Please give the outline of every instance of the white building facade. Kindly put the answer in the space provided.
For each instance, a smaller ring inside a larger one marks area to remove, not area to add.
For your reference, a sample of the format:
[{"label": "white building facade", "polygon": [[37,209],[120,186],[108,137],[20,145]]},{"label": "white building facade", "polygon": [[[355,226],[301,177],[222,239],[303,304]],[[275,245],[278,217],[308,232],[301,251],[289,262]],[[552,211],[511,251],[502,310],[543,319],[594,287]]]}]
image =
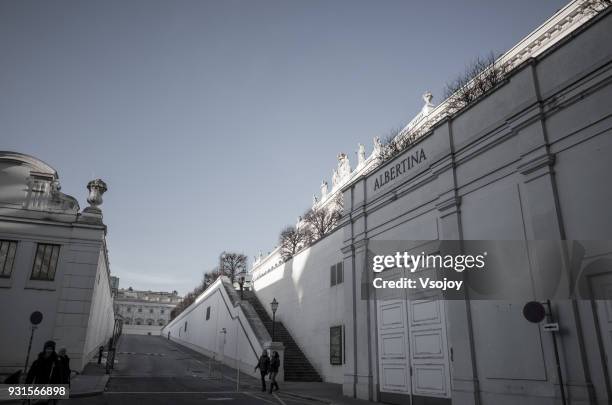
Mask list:
[{"label": "white building facade", "polygon": [[169,323],[171,311],[181,300],[181,298],[176,291],[170,292],[137,291],[129,288],[127,289],[119,289],[114,299],[114,303],[115,313],[120,316],[123,322],[122,331],[123,334],[133,334],[160,335],[162,328]]},{"label": "white building facade", "polygon": [[[396,404],[559,404],[563,395],[570,404],[604,404],[612,400],[612,370],[607,359],[612,358],[612,306],[609,298],[612,291],[612,212],[612,189],[608,178],[612,170],[612,49],[612,11],[600,3],[573,0],[498,60],[510,72],[495,87],[460,111],[452,111],[448,99],[435,107],[426,92],[424,109],[398,134],[398,139],[411,139],[407,148],[394,157],[383,161],[380,141],[376,138],[369,158],[360,144],[356,168],[352,170],[346,154],[340,154],[330,187],[325,180],[313,201],[314,208],[330,207],[342,198],[343,214],[335,230],[285,261],[279,249],[257,257],[252,270],[252,290],[270,316],[272,299],[280,303],[274,317],[284,325],[324,381],[341,384],[345,396]],[[527,299],[482,300],[468,294],[451,300],[439,295],[410,298],[403,292],[370,290],[372,279],[369,252],[381,243],[404,241],[471,241],[518,241],[515,258],[504,265],[518,289],[538,300],[547,293],[551,267],[563,275],[555,286],[559,298],[551,297],[553,312],[561,328],[555,335],[563,384],[559,378],[551,333],[525,320],[521,311]],[[209,288],[183,314],[164,329],[184,344],[211,355],[219,355],[219,325],[204,322],[209,307],[229,322],[234,309],[249,305],[210,302],[216,289]],[[578,262],[564,241],[584,241]],[[553,246],[563,259],[550,264],[542,246]],[[574,266],[579,269],[581,285],[572,285],[566,275]],[[581,295],[574,292],[583,287],[590,291],[605,290],[607,294]],[[255,361],[257,350],[248,350],[243,357]],[[253,342],[264,342],[272,337],[254,334]],[[244,318],[253,320],[245,309]]]},{"label": "white building facade", "polygon": [[[344,395],[381,402],[424,404],[549,404],[562,403],[551,336],[522,318],[523,301],[446,300],[431,298],[384,297],[392,292],[381,291],[377,297],[364,298],[364,287],[373,283],[367,254],[374,244],[386,241],[484,240],[597,240],[603,242],[586,250],[581,269],[592,288],[604,288],[612,278],[609,243],[612,238],[612,193],[607,178],[612,170],[612,85],[612,48],[602,45],[612,40],[612,14],[607,10],[596,15],[583,1],[573,1],[502,57],[499,62],[508,64],[511,73],[496,88],[457,114],[448,114],[448,104],[431,107],[429,94],[422,112],[397,136],[414,138],[411,145],[395,158],[384,162],[376,161],[377,140],[371,157],[362,159],[348,178],[335,177],[329,193],[325,183],[314,204],[325,205],[341,192],[345,209],[338,229],[284,263],[278,249],[254,263],[252,288],[265,304],[275,296],[280,304],[276,315],[289,329],[325,381],[343,384]],[[607,359],[612,355],[609,328],[610,301],[585,299],[553,301],[553,310],[564,328],[558,337],[565,397],[572,404],[607,403],[612,394]],[[527,243],[521,252],[522,268],[516,277],[536,296],[546,281],[546,267],[533,247]],[[332,336],[340,325],[342,364],[334,364],[332,353],[338,350]],[[342,283],[333,284],[337,262],[342,262]]]},{"label": "white building facade", "polygon": [[0,333],[0,373],[11,373],[24,368],[31,331],[30,316],[35,310],[43,314],[42,322],[36,326],[33,337],[30,366],[46,340],[55,340],[58,348],[65,347],[71,359],[71,367],[79,372],[96,352],[99,346],[107,343],[113,331],[114,321],[110,284],[110,271],[105,237],[106,230],[99,207],[106,185],[99,179],[88,184],[90,206],[80,211],[78,203],[74,198],[60,192],[58,173],[47,164],[31,156],[10,152],[0,152],[0,284],[0,323],[3,327]]}]

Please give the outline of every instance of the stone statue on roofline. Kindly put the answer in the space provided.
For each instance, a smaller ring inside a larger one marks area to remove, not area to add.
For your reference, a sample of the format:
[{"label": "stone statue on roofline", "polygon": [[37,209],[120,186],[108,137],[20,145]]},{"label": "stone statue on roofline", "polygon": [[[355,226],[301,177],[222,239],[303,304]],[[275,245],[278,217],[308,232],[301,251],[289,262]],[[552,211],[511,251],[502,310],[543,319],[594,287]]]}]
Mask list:
[{"label": "stone statue on roofline", "polygon": [[328,192],[328,183],[324,180],[323,180],[320,187],[321,187],[321,198],[322,200],[327,196]]},{"label": "stone statue on roofline", "polygon": [[433,103],[431,102],[433,98],[433,96],[431,92],[427,91],[422,95],[425,104],[422,108],[421,112],[423,116],[424,117],[428,115],[435,107]]},{"label": "stone statue on roofline", "polygon": [[359,143],[358,146],[358,153],[357,151],[358,157],[358,163],[357,167],[362,167],[365,162],[366,157],[365,156],[365,147],[363,144]]},{"label": "stone statue on roofline", "polygon": [[350,163],[348,157],[345,153],[340,153],[338,156],[338,173],[340,181],[342,181],[346,180],[349,176],[351,172]]},{"label": "stone statue on roofline", "polygon": [[381,156],[382,150],[382,143],[379,136],[375,136],[373,139],[373,150],[372,154],[374,158],[377,158]]},{"label": "stone statue on roofline", "polygon": [[315,194],[313,194],[313,198],[312,203],[313,208],[317,205],[318,201],[319,201],[317,195]]},{"label": "stone statue on roofline", "polygon": [[333,170],[332,181],[332,189],[335,189],[338,185],[340,182],[340,178],[337,167]]}]

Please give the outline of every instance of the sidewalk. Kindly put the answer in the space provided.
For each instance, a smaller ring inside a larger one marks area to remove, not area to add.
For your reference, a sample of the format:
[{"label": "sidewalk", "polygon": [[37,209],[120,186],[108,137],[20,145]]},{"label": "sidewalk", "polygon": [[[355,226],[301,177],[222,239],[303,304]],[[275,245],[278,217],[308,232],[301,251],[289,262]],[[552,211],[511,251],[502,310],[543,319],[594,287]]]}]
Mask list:
[{"label": "sidewalk", "polygon": [[[87,364],[82,373],[76,375],[71,378],[70,394],[70,398],[83,397],[98,395],[103,393],[110,376],[105,374],[105,364],[90,363]],[[21,403],[21,400],[10,399],[8,393],[7,389],[3,389],[0,393],[0,403]]]},{"label": "sidewalk", "polygon": [[[286,382],[279,383],[280,387],[279,393],[299,398],[320,402],[323,404],[338,405],[361,405],[376,404],[373,402],[356,399],[344,396],[342,393],[342,385],[338,384],[321,382]],[[246,391],[252,390],[258,392],[261,387],[259,379],[241,372],[241,378],[240,386],[241,390]],[[236,382],[236,369],[228,365],[220,363],[215,363],[215,371],[221,374],[223,379]],[[210,358],[201,353],[172,341],[169,341],[177,348],[187,354],[199,359],[204,362],[208,362]]]},{"label": "sidewalk", "polygon": [[110,376],[105,373],[105,364],[99,364],[92,362],[86,365],[82,372],[71,379],[70,393],[70,397],[83,397],[97,395],[103,393]]},{"label": "sidewalk", "polygon": [[347,397],[342,394],[342,385],[338,384],[321,382],[284,382],[281,386],[281,392],[288,395],[332,405],[359,405],[376,404],[373,402]]}]

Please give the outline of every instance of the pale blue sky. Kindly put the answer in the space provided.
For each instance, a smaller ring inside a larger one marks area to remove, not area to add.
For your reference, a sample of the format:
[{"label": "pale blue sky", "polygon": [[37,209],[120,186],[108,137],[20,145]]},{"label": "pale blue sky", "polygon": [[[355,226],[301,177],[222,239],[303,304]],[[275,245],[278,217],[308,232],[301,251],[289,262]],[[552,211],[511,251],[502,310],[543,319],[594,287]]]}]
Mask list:
[{"label": "pale blue sky", "polygon": [[354,165],[357,142],[365,143],[369,154],[372,137],[407,123],[420,109],[422,92],[432,90],[437,105],[443,88],[473,57],[507,50],[566,3],[562,0],[384,1],[329,0],[157,1],[41,1],[7,0],[0,2],[0,149],[32,154],[59,170],[63,191],[76,197],[85,208],[86,183],[95,176],[104,179],[109,187],[103,206],[112,271],[121,278],[121,287],[187,291],[200,280],[203,271],[214,267],[221,250],[240,250],[252,258],[259,250],[267,252],[276,245],[279,231],[308,207],[323,178],[329,180],[339,152],[347,152]]}]

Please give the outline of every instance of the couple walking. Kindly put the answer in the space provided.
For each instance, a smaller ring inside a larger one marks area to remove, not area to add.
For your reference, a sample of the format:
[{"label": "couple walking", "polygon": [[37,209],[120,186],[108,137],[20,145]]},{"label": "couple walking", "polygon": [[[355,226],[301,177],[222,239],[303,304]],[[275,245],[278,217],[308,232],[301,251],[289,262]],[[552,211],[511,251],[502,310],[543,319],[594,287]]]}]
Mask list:
[{"label": "couple walking", "polygon": [[262,392],[266,392],[266,385],[265,378],[268,373],[270,374],[270,388],[269,392],[272,393],[274,386],[276,391],[280,389],[276,381],[276,377],[278,373],[280,366],[280,359],[279,355],[277,351],[273,351],[271,360],[266,350],[264,350],[255,369],[255,372],[258,368],[260,371],[262,386]]}]

